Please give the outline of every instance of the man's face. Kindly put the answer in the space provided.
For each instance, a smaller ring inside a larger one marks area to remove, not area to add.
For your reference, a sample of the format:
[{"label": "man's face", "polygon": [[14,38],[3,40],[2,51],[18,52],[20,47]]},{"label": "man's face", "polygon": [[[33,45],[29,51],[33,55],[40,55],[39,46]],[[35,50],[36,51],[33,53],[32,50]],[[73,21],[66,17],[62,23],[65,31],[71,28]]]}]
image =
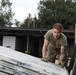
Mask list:
[{"label": "man's face", "polygon": [[55,39],[56,37],[56,39],[60,37],[61,31],[60,33],[57,29],[53,28],[53,35]]}]

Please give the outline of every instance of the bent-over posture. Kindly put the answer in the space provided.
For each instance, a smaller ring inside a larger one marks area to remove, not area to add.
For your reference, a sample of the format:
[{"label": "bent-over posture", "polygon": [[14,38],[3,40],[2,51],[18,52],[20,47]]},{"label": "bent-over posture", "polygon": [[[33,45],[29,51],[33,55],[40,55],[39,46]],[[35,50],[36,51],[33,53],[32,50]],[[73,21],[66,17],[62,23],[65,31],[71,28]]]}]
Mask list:
[{"label": "bent-over posture", "polygon": [[53,28],[46,32],[46,34],[44,36],[44,41],[42,49],[42,60],[45,61],[49,61],[54,63],[55,61],[56,56],[58,56],[59,62],[58,64],[62,66],[62,67],[66,66],[67,62],[67,57],[66,50],[67,42],[67,38],[62,32],[63,27],[62,24],[58,23],[57,23],[53,25]]}]

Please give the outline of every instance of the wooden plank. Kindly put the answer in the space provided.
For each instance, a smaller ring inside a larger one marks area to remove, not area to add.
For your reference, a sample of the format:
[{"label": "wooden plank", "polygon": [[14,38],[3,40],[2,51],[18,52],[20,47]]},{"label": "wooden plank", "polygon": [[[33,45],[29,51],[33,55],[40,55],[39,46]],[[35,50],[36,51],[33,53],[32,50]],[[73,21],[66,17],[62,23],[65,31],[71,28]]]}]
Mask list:
[{"label": "wooden plank", "polygon": [[[9,48],[1,47],[0,45],[0,60],[3,60],[2,65],[0,63],[0,68],[4,63],[4,67],[5,67],[7,68],[2,70],[10,71],[9,72],[9,73],[14,71],[15,70],[15,71],[18,70],[16,71],[22,73],[21,75],[24,75],[23,73],[27,71],[24,70],[27,70],[31,72],[32,73],[34,74],[30,74],[29,75],[45,75],[43,74],[48,75],[68,75],[68,73],[66,69],[67,68],[62,68],[62,67],[56,64],[49,62],[45,62],[41,61],[41,59],[30,55],[26,54],[13,50]],[[9,64],[9,66],[6,65]],[[14,64],[13,66],[11,65]],[[39,73],[37,74],[34,73]],[[13,68],[17,68],[15,69]],[[28,75],[26,74],[25,75]]]}]

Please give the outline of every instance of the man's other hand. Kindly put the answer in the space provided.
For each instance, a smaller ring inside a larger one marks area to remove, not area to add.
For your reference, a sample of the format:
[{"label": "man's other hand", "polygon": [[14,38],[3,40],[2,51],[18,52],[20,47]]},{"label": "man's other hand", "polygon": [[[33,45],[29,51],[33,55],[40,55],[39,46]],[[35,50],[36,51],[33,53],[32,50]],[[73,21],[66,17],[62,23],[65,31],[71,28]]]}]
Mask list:
[{"label": "man's other hand", "polygon": [[48,62],[48,60],[43,58],[41,58],[42,61],[47,62]]}]

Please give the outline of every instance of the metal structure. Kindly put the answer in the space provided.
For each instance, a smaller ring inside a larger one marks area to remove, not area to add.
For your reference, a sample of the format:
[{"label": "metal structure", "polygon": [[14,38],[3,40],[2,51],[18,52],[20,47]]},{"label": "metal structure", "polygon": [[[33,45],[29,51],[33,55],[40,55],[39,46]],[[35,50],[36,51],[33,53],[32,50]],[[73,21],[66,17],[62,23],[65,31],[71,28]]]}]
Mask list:
[{"label": "metal structure", "polygon": [[61,66],[58,65],[53,63],[47,62],[49,63],[41,61],[41,59],[30,55],[26,54],[13,50],[9,48],[7,48],[0,46],[0,72],[2,72],[9,75],[69,75],[66,69],[61,67]]},{"label": "metal structure", "polygon": [[[30,54],[37,57],[41,57],[42,53],[41,55],[42,52],[41,51],[43,43],[44,37],[43,38],[44,34],[51,28],[47,29],[46,27],[46,29],[42,28],[19,28],[15,27],[17,28],[12,27],[14,28],[7,27],[5,28],[0,28],[0,45],[3,46],[9,47],[16,50],[24,53],[26,50],[30,52]],[[70,58],[74,44],[74,30],[63,30],[63,33],[67,36],[68,44],[68,50],[67,48],[68,55]],[[9,37],[10,39],[9,39],[5,37]],[[15,38],[11,39],[13,36]],[[10,44],[8,41],[10,40]]]}]

